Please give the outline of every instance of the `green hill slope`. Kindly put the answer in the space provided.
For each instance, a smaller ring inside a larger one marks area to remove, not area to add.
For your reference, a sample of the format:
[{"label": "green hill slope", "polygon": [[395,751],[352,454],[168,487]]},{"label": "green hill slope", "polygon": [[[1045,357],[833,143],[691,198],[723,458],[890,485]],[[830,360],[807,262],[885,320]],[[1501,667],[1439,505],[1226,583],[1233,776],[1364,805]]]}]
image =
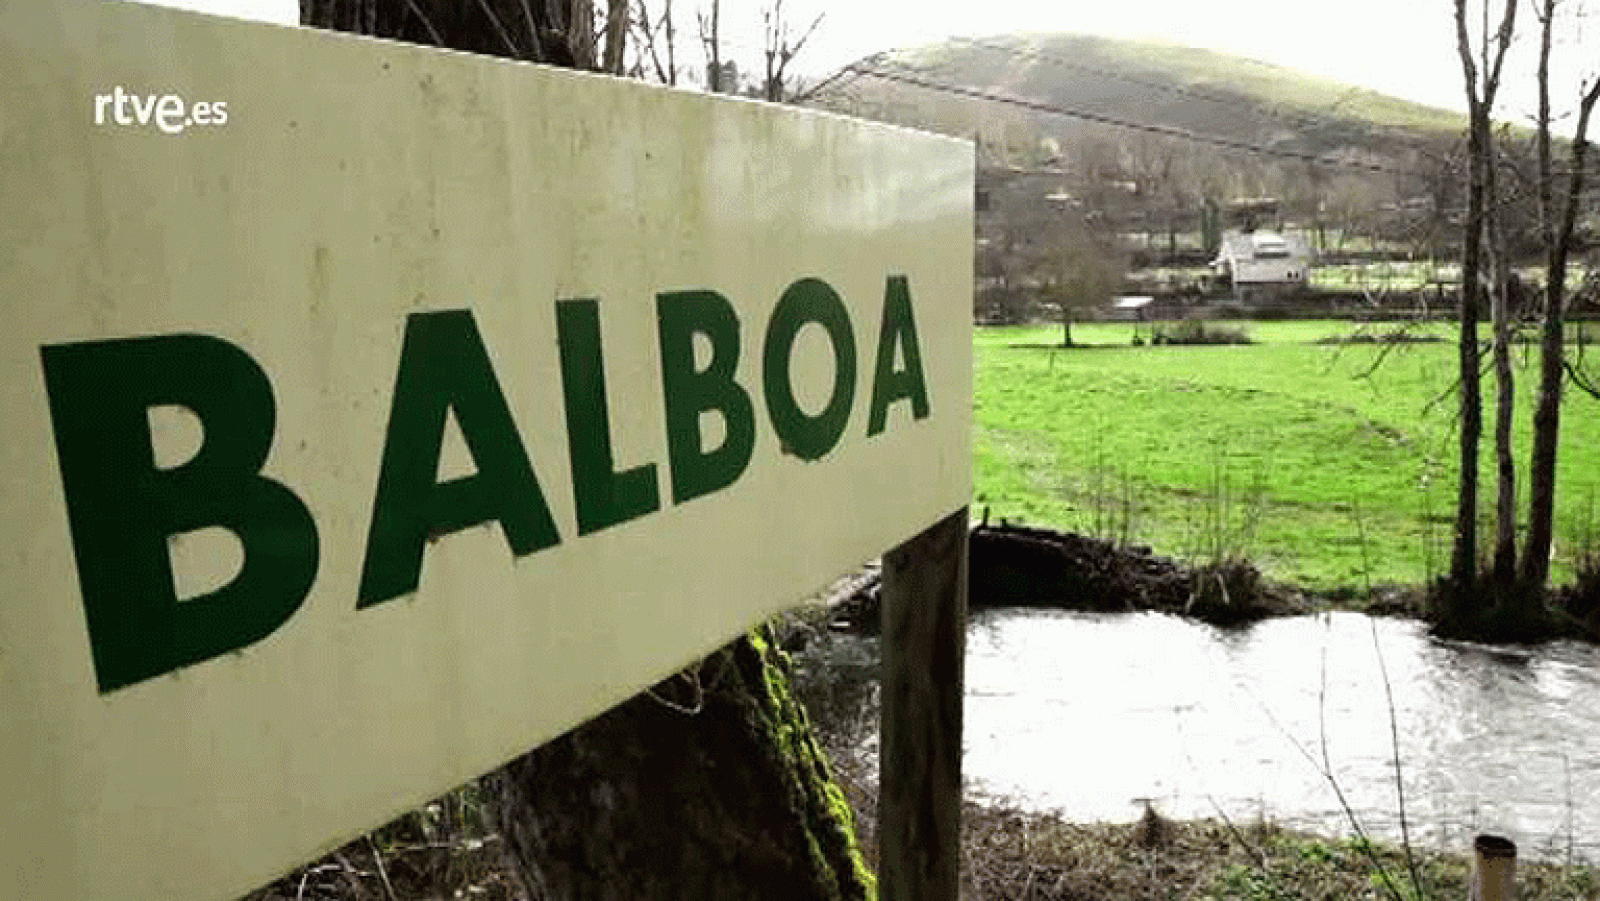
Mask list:
[{"label": "green hill slope", "polygon": [[[1465,122],[1462,116],[1287,68],[1214,51],[1153,42],[1067,34],[1016,34],[948,41],[870,58],[859,63],[867,71],[985,92],[1074,111],[1092,119],[1110,119],[1277,149],[1405,167],[1420,156],[1445,153]],[[817,102],[840,111],[958,134],[979,134],[992,141],[1007,129],[1072,140],[1087,130],[1105,131],[1106,125],[982,100],[872,75],[858,75],[818,94]]]}]

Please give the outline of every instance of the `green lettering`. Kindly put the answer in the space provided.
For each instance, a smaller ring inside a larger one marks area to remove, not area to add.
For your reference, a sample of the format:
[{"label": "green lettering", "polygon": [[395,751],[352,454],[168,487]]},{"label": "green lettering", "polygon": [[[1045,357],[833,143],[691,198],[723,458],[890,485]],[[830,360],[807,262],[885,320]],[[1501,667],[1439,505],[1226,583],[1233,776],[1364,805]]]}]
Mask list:
[{"label": "green lettering", "polygon": [[[728,300],[714,291],[685,291],[657,295],[659,337],[673,501],[676,505],[731,485],[747,468],[754,448],[754,414],[749,394],[734,381],[739,352],[739,324],[735,310]],[[721,415],[726,435],[719,447],[705,452],[700,425],[701,414],[713,410]],[[712,357],[705,371],[695,371],[693,338],[696,333],[705,335],[711,341]]]},{"label": "green lettering", "polygon": [[[856,380],[856,358],[853,333],[847,310],[836,292],[824,282],[807,277],[792,284],[782,295],[769,322],[765,339],[763,368],[765,397],[772,422],[784,449],[805,460],[819,459],[836,445],[848,421]],[[820,413],[811,417],[801,410],[794,396],[790,370],[794,341],[801,328],[812,321],[822,326],[829,336],[835,357],[835,379],[829,401]]]},{"label": "green lettering", "polygon": [[[270,383],[258,364],[237,346],[207,335],[169,335],[43,346],[41,356],[97,683],[102,694],[254,644],[273,632],[294,614],[309,593],[319,566],[316,524],[304,503],[284,485],[260,474],[274,436],[275,408]],[[179,602],[167,543],[170,536],[209,527],[222,527],[236,535],[244,550],[241,570],[225,587]],[[147,410],[168,405],[190,409],[202,424],[203,442],[192,459],[171,469],[157,468]]]},{"label": "green lettering", "polygon": [[[878,345],[868,431],[869,436],[884,431],[889,405],[903,397],[911,400],[913,419],[925,419],[930,410],[907,279],[900,275],[890,277],[887,282]],[[894,370],[895,348],[898,343],[905,363],[904,370]]]},{"label": "green lettering", "polygon": [[659,496],[654,464],[644,464],[623,472],[614,472],[597,303],[594,299],[577,299],[557,302],[557,323],[569,447],[579,533],[585,535],[658,510]]},{"label": "green lettering", "polygon": [[[455,310],[412,314],[406,324],[358,596],[358,610],[416,591],[427,542],[487,521],[498,521],[513,555],[520,557],[557,544],[560,539],[470,310]],[[453,411],[477,472],[441,483],[436,482],[448,412]]]}]

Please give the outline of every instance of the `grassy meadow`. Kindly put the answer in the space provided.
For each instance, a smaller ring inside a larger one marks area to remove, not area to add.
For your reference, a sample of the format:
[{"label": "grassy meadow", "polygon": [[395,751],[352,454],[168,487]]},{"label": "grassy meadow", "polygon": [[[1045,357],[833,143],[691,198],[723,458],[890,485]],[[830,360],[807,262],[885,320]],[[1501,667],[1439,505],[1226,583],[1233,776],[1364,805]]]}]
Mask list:
[{"label": "grassy meadow", "polygon": [[[1344,321],[1218,323],[1244,329],[1257,344],[1245,346],[1132,346],[1134,323],[1074,324],[1075,349],[1059,349],[1060,326],[979,328],[975,335],[974,513],[989,509],[991,518],[1069,529],[1200,561],[1226,556],[1247,556],[1269,575],[1317,593],[1366,596],[1372,586],[1419,584],[1448,567],[1454,507],[1456,441],[1454,344],[1326,345],[1315,342],[1361,328]],[[1569,389],[1564,405],[1558,479],[1555,579],[1568,579],[1579,555],[1600,550],[1600,402]],[[1520,471],[1527,461],[1537,354],[1516,350],[1518,407],[1513,437]],[[1484,534],[1493,535],[1492,401],[1486,401],[1480,506]],[[1519,471],[1519,511],[1525,515],[1525,472]],[[1453,325],[1441,323],[1431,327],[1444,336]]]}]

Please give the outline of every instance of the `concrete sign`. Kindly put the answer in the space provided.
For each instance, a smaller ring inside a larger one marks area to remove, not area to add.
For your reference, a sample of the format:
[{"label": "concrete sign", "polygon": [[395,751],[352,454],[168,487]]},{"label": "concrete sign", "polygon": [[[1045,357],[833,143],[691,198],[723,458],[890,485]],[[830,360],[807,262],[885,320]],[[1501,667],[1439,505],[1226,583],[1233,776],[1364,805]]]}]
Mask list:
[{"label": "concrete sign", "polygon": [[830,116],[453,53],[130,4],[52,0],[0,5],[0,706],[0,898],[176,900],[231,897],[596,715],[969,501],[972,158],[969,144]]}]

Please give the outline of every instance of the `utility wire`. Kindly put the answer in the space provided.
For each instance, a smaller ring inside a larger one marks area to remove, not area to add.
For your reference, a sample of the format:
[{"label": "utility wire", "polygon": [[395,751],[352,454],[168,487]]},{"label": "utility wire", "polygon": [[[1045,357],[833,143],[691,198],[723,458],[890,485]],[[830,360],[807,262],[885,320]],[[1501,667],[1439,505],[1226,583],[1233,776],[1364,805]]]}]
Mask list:
[{"label": "utility wire", "polygon": [[1424,173],[1382,163],[1347,159],[1271,147],[1251,142],[1203,134],[1176,127],[1143,123],[1104,114],[1015,97],[988,90],[934,81],[920,76],[854,64],[845,68],[866,76],[922,88],[927,90],[1020,107],[1031,111],[1061,116],[1228,149],[1328,166],[1424,178]]},{"label": "utility wire", "polygon": [[[1431,156],[1436,155],[1436,151],[1407,137],[1394,127],[1377,125],[1372,129],[1362,129],[1345,122],[1309,113],[1286,112],[1276,107],[1261,104],[1236,96],[1144,79],[1124,73],[1085,64],[1034,48],[1015,48],[977,38],[959,38],[961,42],[974,47],[1008,55],[1017,58],[1025,57],[1039,60],[1058,67],[1119,81],[1154,90],[1235,108],[1258,115],[1264,115],[1303,129],[1315,127],[1339,131],[1350,137],[1371,138],[1377,129],[1382,129],[1388,139]],[[1335,108],[1353,94],[1365,90],[1353,85],[1332,104]]]}]

